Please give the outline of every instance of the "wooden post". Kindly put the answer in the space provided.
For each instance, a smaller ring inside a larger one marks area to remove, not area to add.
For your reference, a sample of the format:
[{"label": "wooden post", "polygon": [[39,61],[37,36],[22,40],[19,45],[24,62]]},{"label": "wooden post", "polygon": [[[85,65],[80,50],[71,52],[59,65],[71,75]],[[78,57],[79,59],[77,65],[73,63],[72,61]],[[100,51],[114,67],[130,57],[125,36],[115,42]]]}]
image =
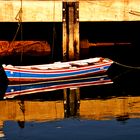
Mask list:
[{"label": "wooden post", "polygon": [[[63,60],[65,61],[74,60],[78,60],[80,55],[79,43],[79,2],[74,2],[70,1],[72,2],[63,2],[63,49],[62,47],[63,53]],[[79,108],[78,110],[80,101],[79,96],[79,88],[75,88],[77,89],[64,89],[64,103],[65,117],[74,116],[78,114],[79,110]]]},{"label": "wooden post", "polygon": [[63,2],[63,50],[62,48],[63,52],[63,59],[64,61],[73,60],[78,60],[80,55],[78,54],[80,53],[79,48],[79,2]]},{"label": "wooden post", "polygon": [[67,61],[68,57],[67,50],[67,43],[68,45],[67,40],[68,42],[67,37],[67,28],[66,24],[67,26],[66,19],[67,14],[66,11],[67,3],[65,2],[63,2],[63,10],[62,8],[63,12],[63,18],[62,16],[63,20],[62,18],[63,22],[63,26],[62,31],[63,29],[62,33],[63,31],[62,42],[63,42],[62,46],[63,60],[66,61]]}]

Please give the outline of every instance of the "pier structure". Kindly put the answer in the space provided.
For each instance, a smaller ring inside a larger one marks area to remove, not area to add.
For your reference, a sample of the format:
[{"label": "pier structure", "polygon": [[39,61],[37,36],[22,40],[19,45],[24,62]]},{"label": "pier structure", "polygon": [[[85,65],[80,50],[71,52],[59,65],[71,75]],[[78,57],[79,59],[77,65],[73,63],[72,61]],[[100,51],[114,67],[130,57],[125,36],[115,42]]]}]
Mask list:
[{"label": "pier structure", "polygon": [[[62,36],[62,51],[63,59],[66,60],[70,60],[77,59],[79,58],[80,50],[79,43],[80,45],[79,33],[80,35],[79,26],[79,22],[92,22],[115,21],[139,21],[140,19],[140,11],[139,4],[140,6],[140,1],[136,0],[0,0],[0,23],[7,22],[19,22],[19,17],[22,22],[61,22],[63,27],[62,28],[63,31]],[[21,16],[22,13],[22,18]]]},{"label": "pier structure", "polygon": [[[92,43],[87,40],[80,42],[80,37],[79,22],[101,22],[130,21],[140,21],[140,0],[0,0],[0,23],[9,22],[43,22],[47,23],[52,22],[58,22],[62,23],[62,52],[63,60],[65,61],[79,59],[80,53],[80,47],[85,48],[92,46],[111,46],[115,43]],[[69,116],[71,114],[75,115],[75,109],[79,103],[79,89],[66,89],[64,92],[65,101],[68,105],[65,107],[70,109],[66,112],[66,116]],[[129,45],[131,43],[125,43]]]},{"label": "pier structure", "polygon": [[[139,21],[140,19],[140,9],[139,4],[140,6],[140,1],[138,0],[22,0],[22,16],[22,21],[25,22],[62,22],[63,16],[63,5],[66,3],[78,3],[79,5],[79,21],[82,22],[104,21]],[[15,18],[17,14],[19,11],[21,4],[21,0],[0,0],[0,22],[18,22]]]}]

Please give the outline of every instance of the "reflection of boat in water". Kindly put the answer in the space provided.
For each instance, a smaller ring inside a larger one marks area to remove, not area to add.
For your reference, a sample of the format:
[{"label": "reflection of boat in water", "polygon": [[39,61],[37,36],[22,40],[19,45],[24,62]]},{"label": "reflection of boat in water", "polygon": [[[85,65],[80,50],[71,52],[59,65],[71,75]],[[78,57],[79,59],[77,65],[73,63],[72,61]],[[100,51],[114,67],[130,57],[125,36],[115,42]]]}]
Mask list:
[{"label": "reflection of boat in water", "polygon": [[3,67],[10,83],[21,83],[38,82],[45,81],[69,79],[77,77],[84,77],[93,75],[98,74],[105,73],[113,62],[114,61],[104,58],[96,57],[98,58],[93,58],[81,60],[65,62],[58,62],[51,64],[34,65],[26,66],[14,66],[10,65],[4,66],[3,64]]},{"label": "reflection of boat in water", "polygon": [[99,85],[108,84],[112,83],[111,79],[106,75],[101,75],[99,76],[90,77],[78,78],[70,79],[54,81],[41,82],[35,83],[26,84],[22,84],[8,85],[4,98],[12,98],[16,96],[24,95],[28,94],[39,93],[44,92],[57,90],[61,89],[72,88],[83,87],[88,86]]}]

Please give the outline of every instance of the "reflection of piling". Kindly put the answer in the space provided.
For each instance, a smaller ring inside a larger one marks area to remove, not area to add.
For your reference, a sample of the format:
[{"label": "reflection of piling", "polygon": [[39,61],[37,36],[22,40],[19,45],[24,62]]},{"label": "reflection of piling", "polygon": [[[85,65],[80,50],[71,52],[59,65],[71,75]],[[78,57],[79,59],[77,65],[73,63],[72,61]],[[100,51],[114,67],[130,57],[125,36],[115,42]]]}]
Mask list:
[{"label": "reflection of piling", "polygon": [[65,110],[64,114],[65,112],[65,117],[75,116],[79,116],[79,112],[80,100],[80,93],[79,88],[72,88],[68,89],[65,89],[64,92],[64,112]]},{"label": "reflection of piling", "polygon": [[3,138],[5,136],[3,130],[2,131],[3,127],[3,121],[0,121],[0,138]]},{"label": "reflection of piling", "polygon": [[19,120],[17,121],[20,128],[24,128],[25,124],[25,107],[24,100],[20,100],[22,101],[18,101],[20,102],[18,103],[20,107],[20,109],[23,115],[23,119],[21,120]]}]

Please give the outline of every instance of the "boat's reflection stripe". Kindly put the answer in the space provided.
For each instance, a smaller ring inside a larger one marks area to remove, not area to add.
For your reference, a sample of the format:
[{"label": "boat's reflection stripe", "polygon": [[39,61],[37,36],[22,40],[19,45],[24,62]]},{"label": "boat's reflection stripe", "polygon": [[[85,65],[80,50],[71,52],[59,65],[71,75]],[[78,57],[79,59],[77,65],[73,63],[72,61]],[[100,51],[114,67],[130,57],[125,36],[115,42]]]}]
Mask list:
[{"label": "boat's reflection stripe", "polygon": [[83,78],[67,80],[63,80],[48,82],[44,82],[33,84],[16,85],[9,85],[6,92],[5,97],[9,95],[14,95],[16,96],[18,94],[24,94],[35,93],[43,91],[48,91],[61,89],[65,88],[78,87],[86,86],[95,85],[107,84],[112,83],[111,79],[109,79],[107,75],[102,75],[104,76],[99,76],[93,77]]}]

